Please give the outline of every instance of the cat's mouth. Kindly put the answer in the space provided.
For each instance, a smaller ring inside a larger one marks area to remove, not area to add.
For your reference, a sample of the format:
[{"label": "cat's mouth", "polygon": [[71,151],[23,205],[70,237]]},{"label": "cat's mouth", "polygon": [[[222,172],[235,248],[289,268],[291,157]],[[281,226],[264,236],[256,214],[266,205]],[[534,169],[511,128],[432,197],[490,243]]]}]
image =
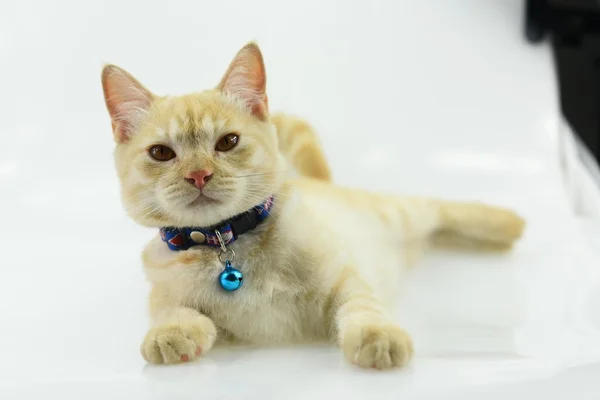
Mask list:
[{"label": "cat's mouth", "polygon": [[220,204],[223,202],[220,200],[210,196],[205,193],[200,193],[195,199],[188,204],[188,207],[193,208],[201,206]]}]

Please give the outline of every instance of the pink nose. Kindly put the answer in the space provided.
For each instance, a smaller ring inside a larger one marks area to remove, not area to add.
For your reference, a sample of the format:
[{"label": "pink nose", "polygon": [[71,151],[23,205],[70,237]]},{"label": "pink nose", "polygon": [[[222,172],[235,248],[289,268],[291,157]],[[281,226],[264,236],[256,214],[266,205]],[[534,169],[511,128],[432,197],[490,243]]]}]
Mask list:
[{"label": "pink nose", "polygon": [[209,182],[212,177],[212,172],[207,170],[200,170],[198,171],[194,171],[188,174],[185,178],[185,180],[194,185],[200,189],[203,189],[208,182]]}]

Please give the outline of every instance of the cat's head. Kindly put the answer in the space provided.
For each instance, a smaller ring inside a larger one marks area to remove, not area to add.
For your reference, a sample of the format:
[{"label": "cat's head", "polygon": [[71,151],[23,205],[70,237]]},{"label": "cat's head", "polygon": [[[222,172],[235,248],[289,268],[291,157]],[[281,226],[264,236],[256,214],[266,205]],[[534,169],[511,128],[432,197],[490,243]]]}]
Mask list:
[{"label": "cat's head", "polygon": [[283,160],[278,150],[275,128],[269,121],[266,91],[266,77],[262,56],[258,47],[251,43],[242,48],[215,89],[177,97],[162,97],[154,95],[127,72],[115,66],[106,66],[102,73],[102,83],[116,143],[115,159],[122,190],[122,198],[128,214],[137,222],[146,226],[209,226],[252,208],[277,191],[282,181]]}]

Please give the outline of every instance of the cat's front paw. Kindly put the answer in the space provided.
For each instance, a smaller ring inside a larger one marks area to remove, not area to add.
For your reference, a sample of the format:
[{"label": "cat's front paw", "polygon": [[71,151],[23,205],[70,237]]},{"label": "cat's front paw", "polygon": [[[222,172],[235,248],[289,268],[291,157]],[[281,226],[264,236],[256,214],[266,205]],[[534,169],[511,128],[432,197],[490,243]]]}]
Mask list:
[{"label": "cat's front paw", "polygon": [[191,361],[210,349],[215,341],[217,334],[216,327],[210,319],[203,316],[184,321],[180,321],[158,325],[150,329],[145,338],[141,347],[141,353],[145,360],[154,364],[170,364]]},{"label": "cat's front paw", "polygon": [[410,360],[413,354],[413,345],[410,337],[403,329],[391,324],[374,324],[350,328],[344,335],[342,341],[342,349],[346,358],[352,363],[363,368],[390,369],[406,365]]}]

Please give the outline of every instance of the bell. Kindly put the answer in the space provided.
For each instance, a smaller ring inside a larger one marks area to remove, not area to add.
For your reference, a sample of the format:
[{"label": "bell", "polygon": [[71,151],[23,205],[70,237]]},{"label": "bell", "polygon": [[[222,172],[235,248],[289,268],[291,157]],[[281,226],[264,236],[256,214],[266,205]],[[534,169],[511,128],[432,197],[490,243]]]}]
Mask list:
[{"label": "bell", "polygon": [[219,277],[219,281],[222,288],[227,291],[234,291],[238,289],[242,286],[243,282],[243,276],[242,272],[232,267],[229,261],[227,261],[225,269],[221,273]]}]

